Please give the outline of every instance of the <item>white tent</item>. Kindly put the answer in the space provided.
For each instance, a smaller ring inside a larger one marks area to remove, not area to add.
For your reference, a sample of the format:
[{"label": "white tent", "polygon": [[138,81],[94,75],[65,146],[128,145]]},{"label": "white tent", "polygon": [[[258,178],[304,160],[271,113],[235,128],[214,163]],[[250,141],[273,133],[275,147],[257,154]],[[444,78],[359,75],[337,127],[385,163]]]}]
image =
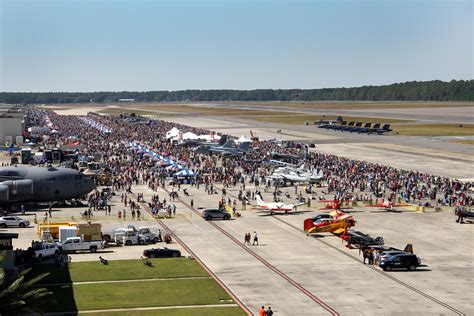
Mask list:
[{"label": "white tent", "polygon": [[183,134],[183,140],[184,140],[191,139],[189,140],[197,139],[198,137],[197,135],[191,132],[187,132]]},{"label": "white tent", "polygon": [[166,139],[168,139],[178,136],[180,131],[175,127],[172,128],[172,129],[167,132],[166,133]]},{"label": "white tent", "polygon": [[176,176],[195,176],[195,173],[192,171],[188,169],[185,169],[176,173]]},{"label": "white tent", "polygon": [[240,138],[234,142],[238,144],[249,142],[252,142],[252,140],[245,137],[247,136],[243,135]]},{"label": "white tent", "polygon": [[202,135],[197,135],[197,138],[195,139],[201,139],[205,140],[209,142],[218,140],[222,137],[214,133],[214,136],[212,136],[209,134],[200,134]]}]

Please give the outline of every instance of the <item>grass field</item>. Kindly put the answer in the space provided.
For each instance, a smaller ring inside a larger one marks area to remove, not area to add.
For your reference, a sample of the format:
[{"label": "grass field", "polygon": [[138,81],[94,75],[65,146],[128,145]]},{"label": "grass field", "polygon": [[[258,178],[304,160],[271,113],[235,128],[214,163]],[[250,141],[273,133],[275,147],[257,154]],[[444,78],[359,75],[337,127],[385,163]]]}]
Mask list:
[{"label": "grass field", "polygon": [[[113,260],[106,266],[96,262],[83,262],[71,263],[68,269],[61,269],[51,264],[40,264],[34,265],[33,274],[49,272],[49,276],[42,280],[40,286],[48,288],[54,294],[45,298],[44,312],[59,312],[114,309],[121,308],[158,307],[167,307],[178,306],[180,309],[169,309],[165,311],[159,311],[159,315],[245,315],[242,309],[234,307],[216,307],[202,308],[196,308],[196,312],[180,307],[196,305],[236,304],[231,298],[202,268],[196,261],[183,258],[150,259],[154,266],[150,267],[144,266],[142,260]],[[157,310],[145,312],[150,315],[157,314]],[[136,311],[134,315],[142,315],[145,311]],[[119,313],[129,315],[128,311]],[[79,282],[93,282],[91,283],[77,283]]]},{"label": "grass field", "polygon": [[407,108],[428,108],[451,107],[474,107],[474,102],[464,102],[460,101],[454,102],[402,102],[393,102],[389,101],[385,102],[369,101],[319,101],[315,102],[301,101],[250,101],[246,102],[240,101],[221,101],[217,102],[146,102],[124,103],[109,103],[99,104],[95,103],[75,104],[60,104],[48,106],[63,109],[80,106],[91,107],[97,107],[102,108],[108,105],[113,105],[124,108],[131,107],[138,108],[155,107],[172,108],[183,106],[187,107],[190,106],[196,107],[202,104],[206,104],[210,105],[214,104],[233,105],[258,106],[284,107],[308,109],[339,109],[343,110],[358,109],[381,109],[396,108],[400,109]]},{"label": "grass field", "polygon": [[[42,283],[61,283],[74,282],[97,281],[122,280],[133,279],[167,278],[207,276],[209,275],[194,261],[183,258],[174,259],[170,258],[165,258],[161,259],[151,259],[156,266],[153,268],[145,268],[141,260],[117,260],[106,266],[102,265],[95,261],[91,262],[81,262],[71,263],[68,269],[55,269],[48,265],[35,265],[33,272],[38,273],[50,272],[49,276],[42,280]],[[127,273],[132,270],[134,273]]]},{"label": "grass field", "polygon": [[[277,101],[267,102],[263,101],[251,102],[228,101],[226,102],[214,102],[219,104],[236,104],[248,106],[256,105],[257,106],[286,107],[308,109],[338,109],[342,110],[361,109],[386,109],[391,108],[395,109],[412,108],[429,108],[452,107],[474,107],[474,102],[464,102],[460,101],[454,102],[409,102],[411,101],[404,102],[402,101],[398,102],[388,101],[384,102],[374,101],[317,101],[313,102],[303,101]],[[212,104],[213,102],[208,102]]]},{"label": "grass field", "polygon": [[[47,288],[54,293],[53,296],[57,304],[48,304],[47,312],[58,312],[76,310],[112,309],[117,308],[151,307],[172,306],[201,305],[224,304],[229,302],[233,303],[230,298],[213,279],[175,280],[171,279],[166,281],[143,281],[139,282],[107,283],[73,285],[50,286]],[[72,291],[73,297],[69,296]]]},{"label": "grass field", "polygon": [[[250,118],[253,120],[267,122],[286,124],[293,125],[302,125],[307,122],[312,125],[314,121],[321,120],[336,120],[337,116],[327,115],[328,116],[316,115],[306,115],[265,115],[257,116]],[[383,123],[407,123],[413,121],[407,120],[397,119],[381,118],[367,117],[363,117],[343,116],[343,119],[349,122],[352,121],[358,122]]]},{"label": "grass field", "polygon": [[470,145],[474,145],[474,140],[454,140],[450,142],[463,144]]},{"label": "grass field", "polygon": [[[228,306],[230,307],[213,307],[191,308],[175,308],[171,309],[149,310],[131,311],[127,311],[126,316],[152,316],[156,315],[165,316],[193,316],[197,315],[202,316],[220,316],[225,315],[234,316],[247,315],[238,307]],[[102,315],[107,316],[123,316],[125,312],[102,312],[100,313],[88,313],[85,315],[91,315],[98,316]]]},{"label": "grass field", "polygon": [[413,136],[467,136],[474,135],[474,124],[462,124],[461,128],[459,124],[426,124],[400,125],[394,124],[390,127],[394,129],[392,133],[398,133],[398,135]]},{"label": "grass field", "polygon": [[[210,307],[188,308],[176,308],[152,310],[127,311],[126,316],[150,316],[154,315],[167,316],[218,316],[222,315],[231,316],[238,316],[247,315],[239,307],[231,306],[226,307]],[[117,316],[121,316],[125,315],[124,312],[113,312],[93,313],[81,312],[81,314],[90,315]]]},{"label": "grass field", "polygon": [[133,109],[129,109],[120,107],[109,107],[96,111],[99,113],[112,115],[127,114],[135,113],[136,115],[147,116],[151,116],[159,118],[162,117],[169,117],[174,115],[170,113],[162,113],[154,111],[147,110]]}]

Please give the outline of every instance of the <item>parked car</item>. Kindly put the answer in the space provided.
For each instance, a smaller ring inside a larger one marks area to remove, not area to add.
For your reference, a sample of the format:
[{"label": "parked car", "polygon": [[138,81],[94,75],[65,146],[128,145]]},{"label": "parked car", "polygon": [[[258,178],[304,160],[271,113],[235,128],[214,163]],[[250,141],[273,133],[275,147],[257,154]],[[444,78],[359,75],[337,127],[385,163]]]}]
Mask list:
[{"label": "parked car", "polygon": [[222,219],[227,220],[231,219],[231,214],[224,210],[216,209],[205,209],[202,214],[202,216],[205,220]]},{"label": "parked car", "polygon": [[42,242],[33,242],[32,249],[33,247],[34,254],[34,258],[38,260],[38,261],[42,261],[45,258],[50,257],[54,257],[58,256],[59,252],[59,249],[56,243]]},{"label": "parked car", "polygon": [[414,270],[420,266],[421,262],[420,258],[413,254],[409,253],[402,254],[398,254],[388,257],[382,258],[379,266],[385,271],[389,271],[393,269],[406,269],[410,271]]},{"label": "parked car", "polygon": [[166,248],[167,247],[162,247],[164,248],[156,248],[148,249],[144,250],[143,255],[144,257],[153,258],[162,258],[175,257],[179,257],[181,256],[181,252],[179,250]]},{"label": "parked car", "polygon": [[387,258],[396,255],[401,254],[405,254],[406,252],[399,250],[393,250],[389,251],[383,251],[380,255],[380,259]]},{"label": "parked car", "polygon": [[0,217],[0,228],[5,228],[15,226],[22,228],[28,227],[30,224],[31,223],[27,220],[24,220],[19,217],[13,216],[7,216],[5,217]]}]

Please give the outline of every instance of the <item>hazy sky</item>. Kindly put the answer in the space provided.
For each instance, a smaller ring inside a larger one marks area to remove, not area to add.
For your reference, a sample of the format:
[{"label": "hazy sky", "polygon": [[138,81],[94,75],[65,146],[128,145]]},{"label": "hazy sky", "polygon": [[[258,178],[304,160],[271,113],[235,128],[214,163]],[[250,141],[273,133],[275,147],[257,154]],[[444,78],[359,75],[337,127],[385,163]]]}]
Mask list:
[{"label": "hazy sky", "polygon": [[147,1],[139,0],[117,1],[83,1],[1,0],[0,91],[87,91],[208,89],[313,88],[386,84],[403,81],[440,79],[444,80],[473,78],[473,6],[470,0],[423,1],[411,0],[339,1],[335,0],[319,1]]}]

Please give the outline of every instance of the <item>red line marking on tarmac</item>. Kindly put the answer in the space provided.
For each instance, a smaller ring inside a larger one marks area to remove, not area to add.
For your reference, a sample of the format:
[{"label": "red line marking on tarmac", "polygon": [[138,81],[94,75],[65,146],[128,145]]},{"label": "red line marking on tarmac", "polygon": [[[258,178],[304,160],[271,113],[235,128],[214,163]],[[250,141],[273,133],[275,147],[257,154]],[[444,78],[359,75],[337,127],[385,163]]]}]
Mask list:
[{"label": "red line marking on tarmac", "polygon": [[[213,222],[208,220],[208,223],[224,234],[226,236],[266,266],[295,287],[331,314],[335,316],[339,316],[340,314],[319,298],[298,283],[283,272],[275,267],[243,244],[238,240],[222,228]],[[202,216],[202,214],[189,204],[178,197],[178,200],[189,209],[200,216]],[[164,189],[168,194],[169,192],[165,187]]]},{"label": "red line marking on tarmac", "polygon": [[[152,217],[163,227],[170,233],[173,237],[189,254],[193,256],[194,259],[198,261],[198,262],[211,277],[223,288],[240,307],[249,315],[254,315],[235,295],[205,264],[178,236],[160,219],[154,217],[150,209],[147,204],[143,202],[139,202]],[[135,197],[137,196],[133,193],[132,193]],[[169,193],[165,188],[164,190]]]}]

